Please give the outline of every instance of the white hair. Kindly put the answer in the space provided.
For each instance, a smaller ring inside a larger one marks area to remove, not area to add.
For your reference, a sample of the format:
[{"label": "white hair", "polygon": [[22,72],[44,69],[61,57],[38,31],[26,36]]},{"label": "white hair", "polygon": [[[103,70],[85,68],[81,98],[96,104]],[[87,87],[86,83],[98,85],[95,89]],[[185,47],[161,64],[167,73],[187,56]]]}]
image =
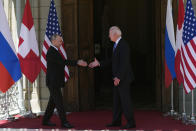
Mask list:
[{"label": "white hair", "polygon": [[50,39],[50,41],[57,40],[55,39],[59,36],[60,38],[61,36],[57,34],[53,34]]},{"label": "white hair", "polygon": [[122,35],[122,33],[119,27],[115,26],[111,26],[113,27],[110,27],[109,31],[113,34],[116,34],[120,36]]}]

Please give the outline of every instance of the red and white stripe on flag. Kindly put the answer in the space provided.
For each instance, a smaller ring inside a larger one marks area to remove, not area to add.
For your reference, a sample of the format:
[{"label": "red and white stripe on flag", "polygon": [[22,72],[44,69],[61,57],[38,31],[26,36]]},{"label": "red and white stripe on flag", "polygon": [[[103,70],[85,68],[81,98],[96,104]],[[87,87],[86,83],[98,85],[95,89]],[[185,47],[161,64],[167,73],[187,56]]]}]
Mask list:
[{"label": "red and white stripe on flag", "polygon": [[29,0],[27,0],[26,3],[22,22],[20,35],[18,49],[18,55],[21,67],[21,69],[23,73],[27,78],[29,81],[33,83],[37,77],[41,69],[41,65],[40,61],[38,45],[36,37],[35,29],[32,16],[31,9],[30,5]]},{"label": "red and white stripe on flag", "polygon": [[[61,33],[59,24],[56,10],[54,2],[54,0],[51,0],[49,12],[47,25],[46,30],[45,37],[44,41],[43,46],[41,57],[41,66],[44,72],[46,73],[47,69],[46,55],[49,48],[51,44],[50,38],[51,40],[52,35],[57,34],[61,36]],[[65,49],[63,46],[65,44],[62,44],[61,48],[60,46],[60,52],[63,58],[66,59],[67,59],[67,57]],[[69,78],[69,71],[67,66],[66,65],[64,71],[65,75],[65,83]]]},{"label": "red and white stripe on flag", "polygon": [[181,45],[181,61],[180,70],[183,78],[183,82],[184,88],[186,92],[187,93],[191,92],[196,86],[196,18],[194,14],[194,11],[191,0],[187,0],[186,10],[184,19],[184,23],[183,30],[182,39],[183,43]]}]

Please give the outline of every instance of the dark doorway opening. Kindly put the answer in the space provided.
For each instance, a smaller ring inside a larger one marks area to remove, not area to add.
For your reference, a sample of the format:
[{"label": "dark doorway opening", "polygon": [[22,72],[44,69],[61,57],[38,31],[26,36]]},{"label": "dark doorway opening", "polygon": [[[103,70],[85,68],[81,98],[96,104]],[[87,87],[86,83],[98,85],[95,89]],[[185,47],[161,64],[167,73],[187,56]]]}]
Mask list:
[{"label": "dark doorway opening", "polygon": [[[154,0],[134,0],[136,1],[128,0],[94,0],[94,35],[95,51],[95,55],[99,60],[103,60],[108,58],[112,56],[112,50],[113,46],[109,40],[108,35],[108,31],[110,26],[116,25],[120,27],[123,33],[122,34],[123,39],[127,40],[130,45],[131,55],[131,61],[134,74],[135,80],[134,84],[131,90],[131,95],[136,109],[156,109],[156,99],[155,76],[155,35],[154,30],[155,26],[154,21],[154,6],[153,4]],[[95,69],[95,94],[96,108],[98,109],[102,108],[103,109],[111,108],[113,102],[112,89],[111,70],[111,66],[106,68],[100,69],[99,68]]]}]

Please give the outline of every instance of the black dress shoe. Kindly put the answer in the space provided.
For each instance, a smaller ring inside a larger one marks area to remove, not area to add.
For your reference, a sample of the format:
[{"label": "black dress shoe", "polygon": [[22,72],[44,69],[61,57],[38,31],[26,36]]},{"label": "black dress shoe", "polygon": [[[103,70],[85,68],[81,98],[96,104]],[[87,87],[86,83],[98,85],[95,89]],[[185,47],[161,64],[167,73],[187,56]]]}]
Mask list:
[{"label": "black dress shoe", "polygon": [[56,124],[55,123],[47,122],[43,122],[42,125],[47,126],[56,126]]},{"label": "black dress shoe", "polygon": [[128,124],[120,128],[123,129],[136,128],[136,125],[135,124],[131,125]]},{"label": "black dress shoe", "polygon": [[61,127],[64,128],[73,128],[75,127],[70,124],[68,123],[63,123]]},{"label": "black dress shoe", "polygon": [[109,123],[111,124],[107,124],[106,127],[117,127],[121,126],[121,123]]}]

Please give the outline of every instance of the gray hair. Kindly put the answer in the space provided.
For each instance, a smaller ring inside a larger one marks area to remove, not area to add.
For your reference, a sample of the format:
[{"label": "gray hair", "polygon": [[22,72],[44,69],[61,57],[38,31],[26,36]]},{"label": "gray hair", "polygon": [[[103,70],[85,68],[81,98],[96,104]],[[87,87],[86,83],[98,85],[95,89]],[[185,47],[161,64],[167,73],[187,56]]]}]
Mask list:
[{"label": "gray hair", "polygon": [[50,41],[57,40],[55,39],[59,36],[60,38],[61,36],[57,34],[53,34],[51,38],[50,37]]},{"label": "gray hair", "polygon": [[115,26],[111,26],[113,27],[110,27],[109,31],[113,34],[116,34],[120,36],[122,35],[122,33],[119,27]]}]

